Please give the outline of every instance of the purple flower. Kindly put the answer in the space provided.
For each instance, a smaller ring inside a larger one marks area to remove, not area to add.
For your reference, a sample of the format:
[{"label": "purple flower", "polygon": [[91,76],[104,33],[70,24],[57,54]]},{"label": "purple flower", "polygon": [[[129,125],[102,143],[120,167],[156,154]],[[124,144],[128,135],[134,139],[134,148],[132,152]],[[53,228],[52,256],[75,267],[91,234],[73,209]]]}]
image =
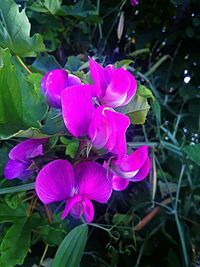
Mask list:
[{"label": "purple flower", "polygon": [[41,90],[47,101],[50,106],[57,108],[61,108],[61,92],[65,89],[71,86],[77,85],[81,84],[81,80],[77,77],[71,74],[68,74],[68,72],[64,70],[60,69],[56,69],[46,73],[42,79],[41,84]]},{"label": "purple flower", "polygon": [[101,66],[94,60],[91,57],[89,60],[90,68],[90,72],[94,83],[95,89],[95,95],[100,103],[105,106],[112,107],[116,107],[123,106],[129,103],[136,93],[137,85],[135,78],[127,71],[122,68],[115,69],[114,65],[106,65],[105,69]]},{"label": "purple flower", "polygon": [[[112,181],[113,189],[119,191],[124,190],[128,185],[130,181],[135,182],[141,181],[141,180],[145,179],[148,174],[150,170],[150,160],[148,154],[148,147],[146,146],[142,146],[130,155],[121,158],[116,160],[111,160],[110,171],[110,175],[112,175]],[[108,167],[106,163],[104,163],[104,167]]]},{"label": "purple flower", "polygon": [[42,139],[29,139],[20,143],[10,150],[9,155],[9,159],[6,165],[4,172],[6,178],[10,180],[17,178],[23,180],[30,178],[33,174],[35,170],[34,166],[33,165],[34,161],[32,159],[38,156],[43,155],[43,144],[48,141],[47,137]]},{"label": "purple flower", "polygon": [[62,214],[62,220],[70,213],[74,218],[80,218],[82,215],[88,223],[92,221],[94,216],[94,208],[91,200],[94,200],[100,203],[106,203],[110,197],[112,192],[112,188],[111,181],[109,177],[107,177],[107,173],[106,169],[99,164],[95,162],[84,162],[80,163],[73,167],[67,160],[55,160],[44,167],[39,173],[36,179],[36,190],[37,194],[41,201],[45,204],[49,204],[55,202],[62,201],[66,201],[66,205]]},{"label": "purple flower", "polygon": [[105,147],[104,148],[108,149],[106,150],[115,154],[121,153],[125,154],[126,146],[125,133],[127,129],[130,124],[130,121],[128,117],[124,115],[117,112],[111,108],[103,106],[98,106],[98,104],[95,104],[95,100],[93,96],[95,87],[90,85],[82,85],[78,86],[74,86],[63,92],[61,97],[62,103],[62,113],[65,124],[68,130],[76,137],[82,137],[84,136],[91,140],[92,145],[98,149]]},{"label": "purple flower", "polygon": [[132,6],[135,6],[139,4],[140,3],[136,0],[132,0],[130,1]]}]

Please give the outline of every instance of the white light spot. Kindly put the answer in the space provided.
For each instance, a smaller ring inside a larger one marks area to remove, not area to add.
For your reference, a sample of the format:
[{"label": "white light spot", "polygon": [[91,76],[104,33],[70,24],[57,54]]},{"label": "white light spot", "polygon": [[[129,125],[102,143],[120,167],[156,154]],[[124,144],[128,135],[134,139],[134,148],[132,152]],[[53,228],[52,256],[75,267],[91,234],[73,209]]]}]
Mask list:
[{"label": "white light spot", "polygon": [[190,76],[186,76],[184,79],[184,83],[188,84],[190,82],[191,78]]},{"label": "white light spot", "polygon": [[188,70],[186,68],[184,71],[185,76],[186,75],[188,74]]}]

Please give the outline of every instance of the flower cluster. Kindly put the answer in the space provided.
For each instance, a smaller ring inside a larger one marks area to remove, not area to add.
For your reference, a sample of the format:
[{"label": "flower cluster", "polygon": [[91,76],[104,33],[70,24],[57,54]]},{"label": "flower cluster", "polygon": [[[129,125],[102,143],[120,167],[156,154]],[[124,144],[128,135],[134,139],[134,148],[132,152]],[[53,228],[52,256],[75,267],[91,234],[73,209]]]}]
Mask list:
[{"label": "flower cluster", "polygon": [[[36,191],[39,198],[44,204],[48,204],[60,201],[65,201],[65,207],[61,217],[64,218],[70,213],[74,218],[79,218],[83,216],[87,222],[92,222],[94,215],[94,209],[91,199],[100,203],[106,203],[110,197],[113,190],[124,190],[128,185],[130,181],[134,182],[142,180],[148,175],[150,168],[150,160],[148,154],[148,147],[144,146],[140,147],[130,155],[127,155],[126,146],[126,131],[130,124],[129,117],[116,111],[115,108],[127,105],[133,98],[136,92],[137,86],[135,78],[127,71],[122,68],[116,69],[113,65],[109,65],[104,68],[91,58],[89,59],[90,73],[94,84],[83,84],[79,78],[59,69],[48,72],[43,78],[41,84],[41,90],[47,101],[50,107],[60,109],[66,127],[73,137],[78,139],[80,143],[85,144],[87,152],[85,158],[76,161],[73,166],[67,160],[59,159],[52,161],[42,168],[38,174],[36,180]],[[23,142],[11,150],[9,156],[10,158],[5,169],[5,176],[9,179],[18,178],[22,179],[30,177],[35,170],[33,158],[43,154],[42,146],[48,139],[30,139]],[[98,154],[100,149],[104,156],[104,163],[101,164],[95,161],[95,157],[87,157],[92,148]]]}]

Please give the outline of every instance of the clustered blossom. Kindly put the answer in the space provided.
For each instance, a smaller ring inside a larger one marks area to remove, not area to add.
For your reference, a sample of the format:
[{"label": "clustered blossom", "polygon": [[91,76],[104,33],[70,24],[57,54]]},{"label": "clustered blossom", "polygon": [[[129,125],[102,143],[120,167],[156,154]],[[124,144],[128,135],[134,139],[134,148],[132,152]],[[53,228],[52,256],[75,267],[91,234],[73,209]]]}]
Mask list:
[{"label": "clustered blossom", "polygon": [[[102,165],[94,160],[75,163],[73,167],[67,160],[60,159],[52,161],[43,167],[38,174],[36,180],[36,191],[39,198],[44,204],[49,204],[54,202],[65,201],[65,206],[62,216],[63,220],[69,213],[75,218],[80,218],[82,215],[87,222],[92,222],[94,215],[94,209],[91,199],[100,203],[106,203],[109,199],[113,190],[119,191],[124,189],[128,186],[129,182],[135,182],[143,180],[148,174],[150,170],[150,160],[148,154],[148,146],[143,146],[134,151],[131,155],[127,155],[126,146],[126,131],[130,124],[130,120],[127,116],[116,111],[115,108],[127,105],[133,98],[136,92],[137,86],[135,78],[127,71],[122,68],[116,69],[113,65],[109,65],[104,68],[91,58],[89,59],[90,73],[94,84],[83,84],[79,78],[73,75],[69,74],[64,70],[58,69],[48,72],[43,78],[41,84],[41,90],[47,101],[50,106],[59,109],[62,114],[65,125],[69,132],[80,141],[84,141],[87,147],[103,151],[106,159]],[[5,171],[5,176],[9,179],[18,178],[22,180],[31,176],[35,170],[31,167],[34,163],[33,158],[43,154],[42,146],[47,139],[31,139],[22,142],[10,151],[9,158]]]}]

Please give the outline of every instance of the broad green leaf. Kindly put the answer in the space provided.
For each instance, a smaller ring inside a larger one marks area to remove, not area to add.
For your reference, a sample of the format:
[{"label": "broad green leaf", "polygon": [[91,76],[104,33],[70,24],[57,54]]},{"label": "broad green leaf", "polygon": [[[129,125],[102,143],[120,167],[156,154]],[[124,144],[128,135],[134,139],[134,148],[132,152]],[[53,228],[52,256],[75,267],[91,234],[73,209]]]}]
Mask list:
[{"label": "broad green leaf", "polygon": [[12,208],[9,206],[3,203],[1,204],[0,205],[0,223],[9,222],[15,222],[20,220],[26,217],[26,210],[27,206],[24,203],[20,206],[16,208]]},{"label": "broad green leaf", "polygon": [[195,144],[197,145],[192,145],[186,146],[182,149],[187,155],[191,160],[200,166],[200,144]]},{"label": "broad green leaf", "polygon": [[12,64],[11,60],[11,56],[8,49],[4,49],[6,50],[2,50],[2,55],[3,65],[0,69],[0,138],[5,139],[10,137],[20,131],[26,130],[30,128],[40,128],[40,121],[42,120],[47,109],[47,106],[44,101],[37,84],[34,80],[37,75],[33,75],[32,77],[26,76],[18,69]]},{"label": "broad green leaf", "polygon": [[66,69],[72,72],[78,71],[81,65],[80,59],[78,57],[74,56],[69,56],[67,62],[65,66]]},{"label": "broad green leaf", "polygon": [[51,14],[55,15],[57,11],[61,8],[61,5],[60,0],[45,0],[44,5],[48,10]]},{"label": "broad green leaf", "polygon": [[27,17],[24,9],[19,13],[19,8],[17,4],[12,0],[5,0],[0,2],[0,13],[1,17],[0,22],[0,46],[4,48],[8,47],[13,54],[25,56],[31,56],[35,55],[35,52],[44,51],[45,48],[43,43],[42,38],[39,34],[35,34],[30,38],[30,30],[31,26]]},{"label": "broad green leaf", "polygon": [[0,254],[1,252],[0,261],[0,266],[12,267],[14,266],[23,264],[25,258],[28,252],[30,244],[31,231],[30,231],[28,223],[28,218],[24,218],[12,225],[7,231],[4,237],[0,247]]},{"label": "broad green leaf", "polygon": [[130,103],[123,107],[117,108],[116,110],[124,114],[127,114],[133,124],[144,124],[146,119],[146,117],[150,107],[146,99],[143,97],[136,94],[134,98],[132,99]]},{"label": "broad green leaf", "polygon": [[83,252],[86,244],[88,232],[88,226],[85,224],[76,227],[67,235],[60,245],[57,251],[53,262],[52,267],[78,267],[80,263]]},{"label": "broad green leaf", "polygon": [[71,156],[69,157],[74,158],[75,155],[77,151],[79,144],[79,143],[76,139],[72,138],[74,139],[68,139],[62,136],[60,139],[61,142],[65,145],[66,145],[66,149],[65,154]]},{"label": "broad green leaf", "polygon": [[49,224],[39,227],[38,231],[41,237],[44,241],[46,243],[50,246],[59,246],[62,241],[66,235],[67,231],[62,227],[60,227],[60,223],[56,223],[49,225]]}]

